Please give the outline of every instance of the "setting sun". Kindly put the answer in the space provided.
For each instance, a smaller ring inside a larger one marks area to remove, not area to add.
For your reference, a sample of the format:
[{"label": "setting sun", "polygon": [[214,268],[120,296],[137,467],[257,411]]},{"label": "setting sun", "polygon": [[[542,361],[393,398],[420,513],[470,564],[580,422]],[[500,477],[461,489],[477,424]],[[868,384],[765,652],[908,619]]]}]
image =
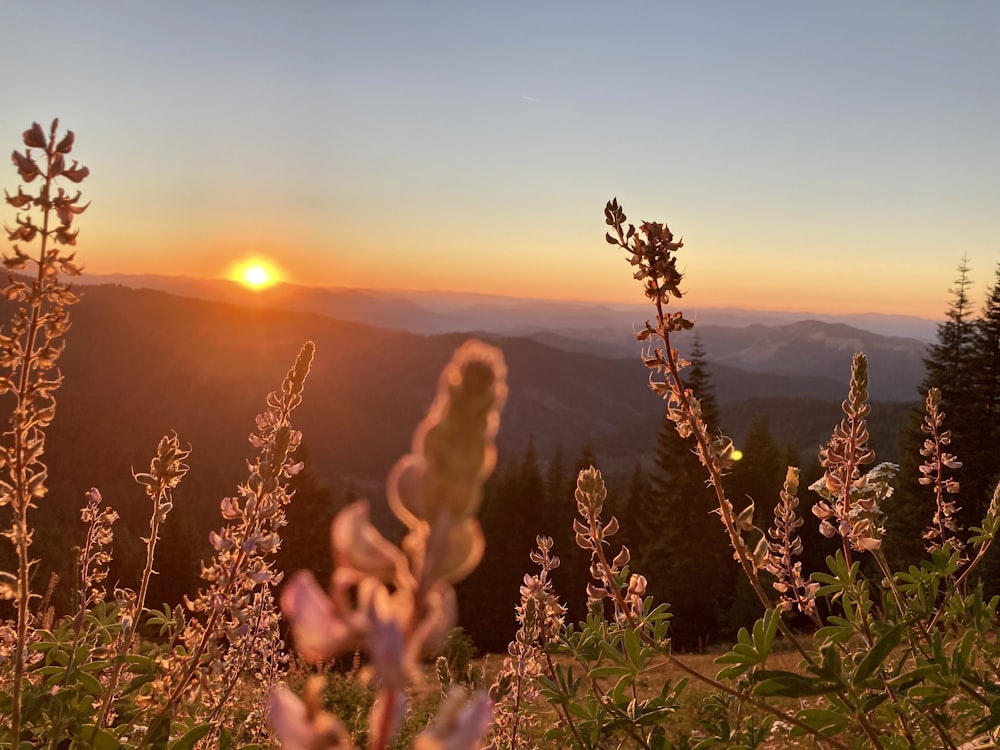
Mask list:
[{"label": "setting sun", "polygon": [[236,265],[231,271],[229,275],[233,280],[253,290],[259,290],[270,286],[280,281],[280,273],[275,266],[266,261],[258,259],[251,259]]}]

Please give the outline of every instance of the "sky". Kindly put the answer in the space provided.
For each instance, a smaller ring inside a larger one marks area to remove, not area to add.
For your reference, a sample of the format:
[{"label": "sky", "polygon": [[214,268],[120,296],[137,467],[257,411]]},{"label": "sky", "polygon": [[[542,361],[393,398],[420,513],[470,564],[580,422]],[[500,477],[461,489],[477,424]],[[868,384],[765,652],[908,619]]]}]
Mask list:
[{"label": "sky", "polygon": [[[91,273],[150,273],[220,278],[251,256],[269,260],[288,281],[312,285],[465,291],[599,302],[642,302],[642,292],[621,252],[604,243],[603,204],[616,196],[632,221],[663,221],[686,242],[679,256],[690,306],[943,316],[962,255],[968,255],[978,305],[1000,261],[1000,2],[916,0],[625,2],[428,2],[215,0],[156,2],[51,0],[45,4],[3,3],[0,14],[6,37],[0,51],[7,92],[0,110],[0,142],[15,148],[32,120],[47,125],[55,115],[78,136],[74,155],[93,175],[80,186],[93,205],[79,220],[78,254]],[[12,168],[0,184],[15,191],[18,177]]]}]

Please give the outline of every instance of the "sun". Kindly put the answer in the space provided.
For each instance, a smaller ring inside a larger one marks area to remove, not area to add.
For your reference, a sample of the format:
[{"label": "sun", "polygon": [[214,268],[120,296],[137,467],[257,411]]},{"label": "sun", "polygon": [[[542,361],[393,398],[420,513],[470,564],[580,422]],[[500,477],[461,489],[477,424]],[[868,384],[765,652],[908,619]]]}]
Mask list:
[{"label": "sun", "polygon": [[233,267],[229,275],[235,281],[252,290],[260,290],[272,286],[281,280],[281,275],[277,268],[269,262],[258,258],[254,258],[242,262]]}]

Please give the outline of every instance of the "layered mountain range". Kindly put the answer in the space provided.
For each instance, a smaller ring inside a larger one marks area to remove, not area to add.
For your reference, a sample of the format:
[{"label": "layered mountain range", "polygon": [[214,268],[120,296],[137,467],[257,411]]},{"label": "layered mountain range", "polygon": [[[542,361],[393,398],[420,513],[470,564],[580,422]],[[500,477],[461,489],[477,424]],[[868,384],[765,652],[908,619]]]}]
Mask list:
[{"label": "layered mountain range", "polygon": [[[230,488],[243,472],[246,438],[267,392],[277,387],[304,340],[316,341],[317,353],[298,424],[303,429],[312,464],[321,478],[350,477],[362,482],[379,482],[395,459],[407,449],[411,431],[431,400],[438,374],[454,348],[470,334],[486,338],[502,347],[509,367],[511,392],[500,436],[501,455],[518,455],[531,437],[543,455],[561,445],[570,453],[587,439],[610,466],[623,466],[651,450],[663,416],[662,404],[649,390],[629,321],[613,322],[605,307],[587,319],[574,304],[527,302],[518,315],[502,315],[516,305],[508,300],[460,326],[471,299],[452,296],[437,306],[391,293],[320,290],[283,285],[264,295],[227,283],[160,279],[174,293],[107,283],[82,286],[82,301],[71,310],[73,326],[61,366],[66,377],[48,453],[74,469],[75,492],[126,477],[146,464],[159,436],[172,429],[194,447],[190,483],[216,494]],[[756,412],[771,412],[776,434],[810,451],[828,436],[846,391],[852,353],[863,350],[870,359],[872,399],[887,402],[916,400],[926,344],[918,339],[883,335],[845,325],[814,320],[768,325],[756,323],[740,327],[709,324],[705,314],[697,326],[729,433],[739,438]],[[905,408],[876,405],[873,421],[883,412],[898,422]],[[533,330],[516,336],[509,331],[525,326],[526,311],[531,311]],[[685,352],[694,336],[687,333],[678,343]]]}]

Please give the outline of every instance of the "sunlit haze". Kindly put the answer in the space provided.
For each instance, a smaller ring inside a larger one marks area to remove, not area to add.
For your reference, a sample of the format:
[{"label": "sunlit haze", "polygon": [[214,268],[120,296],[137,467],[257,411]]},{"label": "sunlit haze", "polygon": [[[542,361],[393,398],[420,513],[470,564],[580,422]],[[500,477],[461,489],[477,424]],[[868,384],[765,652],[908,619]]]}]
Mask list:
[{"label": "sunlit haze", "polygon": [[282,279],[282,274],[270,261],[257,258],[253,258],[238,263],[231,267],[226,277],[251,289],[263,289],[276,283]]},{"label": "sunlit haze", "polygon": [[[57,116],[78,135],[74,155],[92,170],[85,190],[94,205],[80,221],[79,255],[92,273],[151,273],[234,278],[232,268],[252,256],[274,263],[256,284],[280,270],[286,281],[316,285],[456,290],[577,300],[642,302],[626,261],[603,241],[603,203],[616,195],[632,220],[665,220],[683,239],[689,305],[842,312],[894,312],[940,318],[962,254],[969,255],[977,307],[1000,259],[1000,86],[1000,4],[991,1],[775,2],[425,2],[56,2],[41,11],[32,3],[5,3],[0,61],[7,74],[7,94],[0,112],[0,143],[15,149],[26,126]],[[17,189],[12,168],[0,184]]]}]

